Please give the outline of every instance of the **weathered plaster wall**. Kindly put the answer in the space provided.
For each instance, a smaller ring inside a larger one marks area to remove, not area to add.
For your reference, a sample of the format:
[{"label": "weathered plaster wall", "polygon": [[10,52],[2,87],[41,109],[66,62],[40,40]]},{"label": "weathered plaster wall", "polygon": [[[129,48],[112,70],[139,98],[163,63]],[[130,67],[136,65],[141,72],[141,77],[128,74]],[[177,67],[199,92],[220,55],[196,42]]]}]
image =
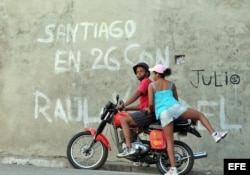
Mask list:
[{"label": "weathered plaster wall", "polygon": [[[190,144],[194,151],[206,150],[210,156],[206,159],[196,161],[195,166],[202,169],[215,169],[222,170],[223,158],[249,158],[250,140],[246,133],[249,133],[250,79],[249,49],[250,45],[250,2],[246,0],[213,0],[209,1],[201,0],[133,1],[135,0],[120,1],[108,0],[104,1],[68,0],[39,1],[25,0],[0,0],[0,131],[1,135],[0,144],[0,153],[4,155],[9,154],[31,156],[65,156],[67,143],[74,134],[82,130],[84,126],[95,126],[99,119],[100,110],[107,100],[114,100],[116,93],[125,100],[131,94],[138,83],[130,67],[140,61],[145,61],[151,66],[160,62],[172,68],[173,75],[169,78],[175,82],[178,88],[180,99],[188,105],[201,111],[207,116],[215,128],[219,130],[229,130],[229,136],[219,144],[215,144],[209,134],[199,124],[199,129],[203,136],[202,140],[192,137],[180,138]],[[174,59],[177,55],[184,55],[184,61],[177,65]],[[109,156],[109,160],[115,160],[116,148]]]}]

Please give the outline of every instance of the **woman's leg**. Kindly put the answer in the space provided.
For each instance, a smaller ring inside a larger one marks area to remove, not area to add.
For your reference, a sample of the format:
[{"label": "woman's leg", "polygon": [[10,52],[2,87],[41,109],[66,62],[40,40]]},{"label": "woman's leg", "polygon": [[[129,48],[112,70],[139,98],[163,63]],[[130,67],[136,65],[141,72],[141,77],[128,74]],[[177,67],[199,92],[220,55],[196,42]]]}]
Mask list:
[{"label": "woman's leg", "polygon": [[223,132],[216,131],[215,133],[215,131],[206,117],[200,112],[196,110],[189,108],[181,115],[181,118],[188,119],[196,120],[200,120],[200,121],[202,124],[208,131],[213,137],[216,143],[217,143],[222,139],[226,137],[228,133],[227,131],[221,131]]},{"label": "woman's leg", "polygon": [[171,167],[175,167],[174,149],[174,143],[173,128],[173,122],[172,122],[167,125],[163,127],[163,130],[166,137],[167,143],[167,151],[169,158],[171,166]]},{"label": "woman's leg", "polygon": [[200,120],[201,124],[207,129],[210,134],[214,133],[215,131],[206,117],[200,112],[194,109],[188,108],[181,116],[181,118],[188,119],[196,120]]}]

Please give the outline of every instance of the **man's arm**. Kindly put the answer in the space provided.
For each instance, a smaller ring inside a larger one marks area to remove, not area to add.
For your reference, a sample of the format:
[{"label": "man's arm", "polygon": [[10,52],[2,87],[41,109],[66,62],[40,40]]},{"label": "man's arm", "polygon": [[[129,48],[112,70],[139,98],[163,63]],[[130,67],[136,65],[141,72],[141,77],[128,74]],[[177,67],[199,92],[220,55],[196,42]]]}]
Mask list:
[{"label": "man's arm", "polygon": [[136,111],[140,110],[140,108],[139,103],[138,105],[132,106],[128,106],[123,109],[126,111]]},{"label": "man's arm", "polygon": [[148,109],[148,112],[153,112],[154,110],[154,90],[150,84],[148,87],[148,96],[149,102],[148,107],[147,111]]},{"label": "man's arm", "polygon": [[136,101],[141,95],[141,92],[139,91],[135,91],[135,92],[124,104],[124,109],[128,111],[129,110],[140,110],[140,107],[138,103],[138,105],[130,106],[129,105]]}]

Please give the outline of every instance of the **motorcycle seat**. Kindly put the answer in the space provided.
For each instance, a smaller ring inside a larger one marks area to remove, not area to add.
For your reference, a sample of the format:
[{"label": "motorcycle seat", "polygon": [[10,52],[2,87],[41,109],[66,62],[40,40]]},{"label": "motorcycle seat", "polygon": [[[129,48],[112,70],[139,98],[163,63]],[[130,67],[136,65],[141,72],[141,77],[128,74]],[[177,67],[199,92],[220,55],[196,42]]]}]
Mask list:
[{"label": "motorcycle seat", "polygon": [[[177,119],[175,120],[174,121],[174,126],[183,126],[181,127],[189,125],[189,123],[187,119]],[[159,119],[158,121],[149,125],[149,128],[152,129],[162,129],[161,123]]]},{"label": "motorcycle seat", "polygon": [[162,128],[160,121],[161,120],[157,120],[157,121],[149,125],[149,128],[152,129],[157,129],[161,130]]},{"label": "motorcycle seat", "polygon": [[175,120],[174,121],[174,125],[179,126],[185,126],[189,125],[188,119],[177,119]]}]

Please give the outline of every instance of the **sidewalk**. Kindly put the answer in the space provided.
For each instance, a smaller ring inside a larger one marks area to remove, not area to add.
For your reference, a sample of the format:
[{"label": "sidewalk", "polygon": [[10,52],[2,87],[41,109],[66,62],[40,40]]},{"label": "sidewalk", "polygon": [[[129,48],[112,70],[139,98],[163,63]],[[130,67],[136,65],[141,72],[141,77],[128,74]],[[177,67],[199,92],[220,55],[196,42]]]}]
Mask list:
[{"label": "sidewalk", "polygon": [[[38,158],[31,157],[9,156],[5,155],[5,156],[1,155],[0,158],[0,163],[3,164],[8,164],[27,165],[31,165],[43,167],[70,168],[74,169],[73,168],[69,163],[66,157],[56,158],[52,158],[36,157]],[[150,165],[150,167],[140,166],[134,166],[133,163],[127,162],[110,162],[110,161],[105,163],[101,170],[117,171],[122,172],[129,172],[146,173],[154,175],[160,175],[160,173],[155,166],[156,165]],[[191,173],[188,175],[223,175],[223,172],[206,171],[198,170],[193,169]]]}]

